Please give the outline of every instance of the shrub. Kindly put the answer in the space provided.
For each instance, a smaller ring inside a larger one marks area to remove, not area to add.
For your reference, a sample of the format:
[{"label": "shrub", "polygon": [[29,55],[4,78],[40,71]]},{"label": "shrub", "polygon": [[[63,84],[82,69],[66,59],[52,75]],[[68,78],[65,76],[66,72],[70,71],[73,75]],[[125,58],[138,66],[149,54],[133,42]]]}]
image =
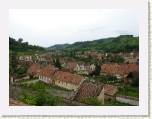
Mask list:
[{"label": "shrub", "polygon": [[35,95],[31,95],[24,93],[18,98],[25,103],[30,105],[43,106],[45,105],[50,106],[58,105],[58,104],[62,103],[62,98],[49,95],[45,92],[45,94],[43,91],[39,91],[41,92],[37,92]]},{"label": "shrub", "polygon": [[98,101],[96,97],[89,97],[91,98],[86,98],[81,101],[83,103],[87,103],[85,104],[97,106],[102,105],[100,101]]}]

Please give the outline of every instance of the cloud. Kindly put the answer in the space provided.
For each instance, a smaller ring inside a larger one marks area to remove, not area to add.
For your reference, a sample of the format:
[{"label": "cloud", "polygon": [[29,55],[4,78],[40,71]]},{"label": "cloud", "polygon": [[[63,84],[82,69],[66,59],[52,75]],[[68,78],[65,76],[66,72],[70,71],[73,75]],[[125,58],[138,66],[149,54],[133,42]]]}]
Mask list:
[{"label": "cloud", "polygon": [[21,37],[25,40],[23,41],[27,41],[31,44],[34,44],[47,47],[55,44],[68,43],[72,43],[77,41],[81,41],[92,40],[100,38],[115,36],[122,34],[129,34],[138,35],[138,15],[139,15],[138,11],[129,9],[95,9],[55,9],[51,10],[44,9],[46,10],[34,9],[36,10],[28,9],[13,9],[9,11],[9,24],[10,30],[9,35],[17,39]]}]

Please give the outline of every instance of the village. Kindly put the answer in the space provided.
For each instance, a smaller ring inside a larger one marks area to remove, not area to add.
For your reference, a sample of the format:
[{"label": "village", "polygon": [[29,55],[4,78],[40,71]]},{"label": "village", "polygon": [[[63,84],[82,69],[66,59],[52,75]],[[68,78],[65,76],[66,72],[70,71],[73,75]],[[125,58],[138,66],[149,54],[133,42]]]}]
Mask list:
[{"label": "village", "polygon": [[[23,88],[29,88],[26,92],[30,93],[29,87],[38,84],[43,86],[37,86],[37,88],[46,87],[47,93],[54,97],[62,99],[62,104],[58,103],[58,102],[52,105],[75,105],[79,106],[94,105],[112,105],[112,106],[116,105],[125,106],[132,105],[134,106],[139,105],[139,52],[135,51],[136,52],[122,53],[124,52],[116,53],[111,53],[92,51],[74,51],[70,52],[53,50],[55,51],[48,51],[44,53],[39,54],[25,55],[20,55],[16,56],[16,67],[21,70],[24,67],[26,67],[26,70],[14,76],[10,76],[10,86],[12,86],[11,90],[10,99],[12,100],[14,96],[18,101],[18,99],[28,105],[37,105],[28,102],[25,95],[23,97],[21,90]],[[21,88],[17,95],[17,88]],[[20,93],[22,96],[18,98]]]}]

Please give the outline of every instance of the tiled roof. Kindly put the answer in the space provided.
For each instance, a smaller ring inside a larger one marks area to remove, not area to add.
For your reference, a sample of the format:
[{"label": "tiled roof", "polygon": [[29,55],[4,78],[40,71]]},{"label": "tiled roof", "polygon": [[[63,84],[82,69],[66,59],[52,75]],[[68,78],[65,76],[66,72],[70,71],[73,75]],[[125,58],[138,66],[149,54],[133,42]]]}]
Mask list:
[{"label": "tiled roof", "polygon": [[118,88],[117,87],[113,85],[105,84],[104,87],[104,93],[108,95],[113,96],[118,92]]},{"label": "tiled roof", "polygon": [[49,67],[46,67],[42,69],[41,70],[39,74],[41,76],[49,77],[53,77],[53,76],[58,69],[52,66],[47,66]]},{"label": "tiled roof", "polygon": [[30,74],[34,74],[35,75],[40,72],[40,66],[37,64],[32,64],[29,68],[27,72]]},{"label": "tiled roof", "polygon": [[55,80],[57,80],[68,83],[76,85],[79,85],[82,81],[83,79],[84,81],[84,77],[83,77],[79,75],[74,74],[67,72],[61,71],[57,71],[54,76]]},{"label": "tiled roof", "polygon": [[139,72],[139,65],[135,63],[133,64],[121,64],[114,63],[110,64],[103,64],[101,67],[101,71],[104,73],[111,75],[119,74],[120,75],[125,75],[130,73],[131,72]]},{"label": "tiled roof", "polygon": [[77,63],[75,62],[67,62],[67,67],[71,72],[74,71],[74,70],[77,65]]},{"label": "tiled roof", "polygon": [[91,81],[87,81],[83,82],[83,83],[80,88],[78,92],[75,97],[76,100],[80,100],[85,98],[94,97],[98,96],[102,90],[103,88],[103,84],[100,83],[100,84],[89,82]]}]

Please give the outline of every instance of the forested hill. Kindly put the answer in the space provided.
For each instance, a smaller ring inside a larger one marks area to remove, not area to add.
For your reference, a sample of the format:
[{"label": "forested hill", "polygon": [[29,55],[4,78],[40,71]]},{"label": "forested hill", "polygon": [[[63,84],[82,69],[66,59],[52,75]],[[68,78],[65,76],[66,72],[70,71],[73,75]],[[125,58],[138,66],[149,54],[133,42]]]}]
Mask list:
[{"label": "forested hill", "polygon": [[9,37],[9,49],[10,51],[21,52],[35,52],[44,51],[45,49],[41,47],[33,45],[29,45],[28,42],[23,42],[23,38],[22,40],[21,38],[17,40],[13,38]]},{"label": "forested hill", "polygon": [[[64,44],[64,50],[92,50],[108,52],[126,52],[135,51],[139,51],[139,37],[135,37],[132,35],[119,35],[121,36],[111,38],[107,38],[90,41],[78,42],[76,42],[72,44],[66,45],[66,48],[64,43],[63,46]],[[56,47],[56,49],[61,49],[62,47],[62,45],[60,45],[60,48]],[[48,49],[54,48],[54,46],[50,47]]]},{"label": "forested hill", "polygon": [[57,44],[55,45],[48,48],[48,49],[52,50],[61,49],[61,50],[69,46],[69,44]]}]

